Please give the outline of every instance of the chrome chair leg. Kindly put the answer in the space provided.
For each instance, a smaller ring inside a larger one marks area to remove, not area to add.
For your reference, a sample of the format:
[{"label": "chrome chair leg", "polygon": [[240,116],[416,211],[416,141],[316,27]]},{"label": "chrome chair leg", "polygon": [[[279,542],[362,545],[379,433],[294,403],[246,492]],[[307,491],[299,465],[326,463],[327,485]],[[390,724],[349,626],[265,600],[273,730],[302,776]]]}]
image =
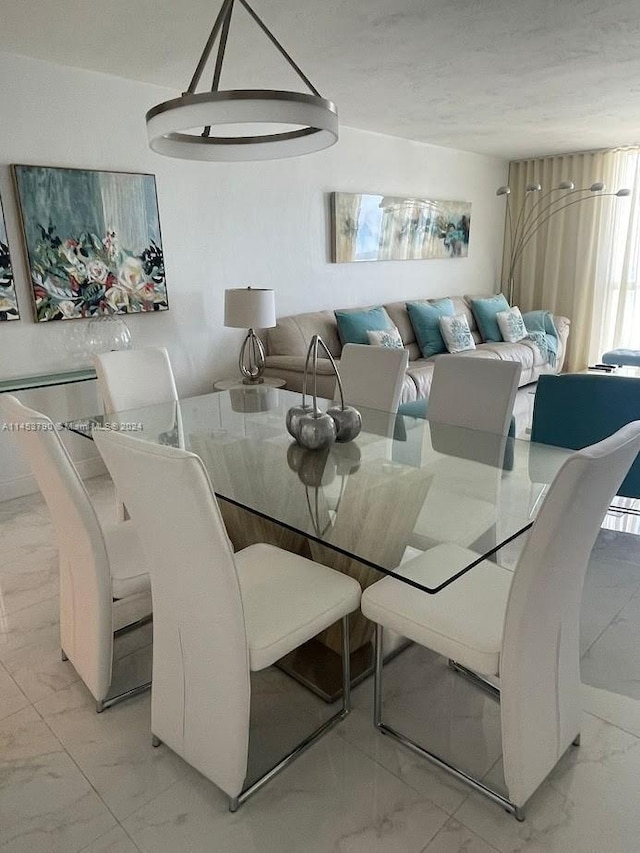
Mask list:
[{"label": "chrome chair leg", "polygon": [[383,672],[382,661],[383,639],[383,629],[382,625],[376,625],[375,640],[374,708],[374,724],[383,734],[392,738],[420,756],[503,807],[507,811],[513,814],[520,821],[524,820],[524,811],[522,807],[517,806],[501,794],[448,762],[439,756],[427,750],[412,739],[389,726],[382,719],[382,697],[383,689],[382,678]]},{"label": "chrome chair leg", "polygon": [[[151,687],[151,680],[123,692],[96,702],[96,713],[101,713],[106,709],[126,699],[145,691]],[[113,632],[114,639],[151,622],[153,618],[153,614],[148,614],[140,619],[126,625],[118,629]],[[62,652],[63,660],[67,659],[63,650]]]},{"label": "chrome chair leg", "polygon": [[118,637],[153,621],[153,614],[149,614],[116,630],[113,633],[114,638]]},{"label": "chrome chair leg", "polygon": [[374,646],[375,665],[374,676],[374,725],[378,728],[382,728],[382,678],[383,656],[383,626],[376,624]]},{"label": "chrome chair leg", "polygon": [[449,659],[448,664],[451,669],[470,681],[476,686],[488,692],[491,696],[499,701],[500,695],[500,689],[495,685],[486,679],[452,659]]},{"label": "chrome chair leg", "polygon": [[151,680],[143,684],[138,685],[128,690],[114,696],[110,696],[100,701],[96,701],[96,712],[101,713],[106,709],[122,701],[145,691],[151,687]]},{"label": "chrome chair leg", "polygon": [[229,811],[234,812],[250,797],[258,791],[269,781],[295,760],[299,756],[349,714],[351,697],[349,642],[349,617],[345,616],[342,620],[342,677],[343,697],[342,706],[339,711],[319,726],[284,757],[262,776],[248,787],[242,790],[238,797],[229,797]]}]

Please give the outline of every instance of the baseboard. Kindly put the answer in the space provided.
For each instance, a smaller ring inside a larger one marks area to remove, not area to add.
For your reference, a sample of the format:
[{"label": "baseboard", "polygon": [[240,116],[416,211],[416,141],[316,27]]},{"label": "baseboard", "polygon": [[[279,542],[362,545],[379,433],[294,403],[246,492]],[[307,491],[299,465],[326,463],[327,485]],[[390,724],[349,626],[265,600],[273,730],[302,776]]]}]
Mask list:
[{"label": "baseboard", "polygon": [[[0,502],[25,496],[36,493],[39,491],[36,481],[32,475],[27,475],[0,483]],[[106,468],[102,459],[99,455],[88,459],[81,460],[75,463],[78,471],[83,480],[106,473]]]}]

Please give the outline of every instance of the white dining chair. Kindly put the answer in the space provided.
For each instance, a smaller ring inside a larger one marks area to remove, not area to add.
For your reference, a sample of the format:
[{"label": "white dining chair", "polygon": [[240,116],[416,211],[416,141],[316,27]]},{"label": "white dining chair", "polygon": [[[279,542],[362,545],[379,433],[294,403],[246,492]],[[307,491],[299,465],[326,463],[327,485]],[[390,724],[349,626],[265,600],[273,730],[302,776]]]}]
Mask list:
[{"label": "white dining chair", "polygon": [[427,405],[427,417],[430,422],[435,422],[507,436],[522,368],[521,363],[480,357],[471,358],[460,355],[442,355],[435,360],[432,382]]},{"label": "white dining chair", "polygon": [[97,374],[98,388],[106,414],[126,411],[146,406],[178,400],[178,395],[172,368],[166,347],[114,351],[94,355],[94,364]]},{"label": "white dining chair", "polygon": [[151,620],[149,615],[114,631],[114,601],[124,603],[151,591],[148,570],[137,534],[131,522],[101,525],[84,485],[60,437],[58,428],[44,415],[25,406],[12,395],[0,395],[0,410],[7,424],[23,448],[52,518],[59,551],[60,585],[60,629],[63,660],[69,660],[95,699],[98,713],[118,701],[148,688],[150,681],[118,695],[109,695],[112,679],[114,638]]},{"label": "white dining chair", "polygon": [[356,344],[346,344],[342,350],[339,367],[346,403],[358,407],[358,406],[389,413],[397,412],[401,397],[403,383],[408,363],[408,350]]},{"label": "white dining chair", "polygon": [[[154,745],[163,742],[228,794],[231,812],[347,714],[350,706],[349,614],[358,608],[361,588],[356,581],[329,568],[265,543],[253,544],[234,555],[207,472],[199,456],[181,449],[155,445],[118,432],[95,430],[94,438],[139,530],[145,552],[152,563],[151,580],[154,609],[154,641],[151,727]],[[250,672],[262,670],[340,619],[342,623],[343,707],[257,781],[245,787],[248,758],[250,705]]]},{"label": "white dining chair", "polygon": [[[640,421],[635,421],[607,439],[572,455],[557,473],[523,548],[514,573],[485,560],[436,594],[423,593],[395,578],[386,578],[369,587],[362,595],[362,613],[376,624],[376,652],[374,725],[382,731],[492,799],[523,820],[525,803],[551,771],[570,744],[579,742],[582,709],[579,657],[579,620],[583,582],[590,554],[607,507],[640,450]],[[383,721],[382,648],[384,630],[393,630],[470,670],[474,678],[500,697],[505,796],[454,767]],[[435,578],[450,578],[456,570],[469,564],[479,555],[455,545],[443,543],[402,566],[402,574],[415,581],[432,585]],[[499,677],[499,691],[487,680]]]},{"label": "white dining chair", "polygon": [[[452,542],[467,547],[477,543],[480,550],[489,550],[495,541],[496,505],[514,403],[522,366],[515,362],[450,355],[438,357],[435,363],[432,384],[427,406],[427,418],[431,428],[424,434],[430,437],[432,448],[448,455],[441,472],[435,464],[433,483],[417,520],[410,542],[412,547],[424,550],[442,542]],[[472,474],[469,464],[460,464],[462,476],[457,479],[452,458],[455,454],[477,462]],[[484,435],[470,441],[465,429],[481,431]],[[457,518],[465,518],[464,525],[457,525]]]},{"label": "white dining chair", "polygon": [[[165,403],[176,402],[176,409],[147,412],[145,416],[148,431],[176,432],[178,446],[184,446],[183,430],[175,381],[168,353],[164,347],[151,347],[142,349],[118,350],[94,355],[93,360],[97,376],[98,391],[102,401],[105,415],[113,415]],[[116,515],[119,522],[128,519],[128,512],[116,490]]]}]

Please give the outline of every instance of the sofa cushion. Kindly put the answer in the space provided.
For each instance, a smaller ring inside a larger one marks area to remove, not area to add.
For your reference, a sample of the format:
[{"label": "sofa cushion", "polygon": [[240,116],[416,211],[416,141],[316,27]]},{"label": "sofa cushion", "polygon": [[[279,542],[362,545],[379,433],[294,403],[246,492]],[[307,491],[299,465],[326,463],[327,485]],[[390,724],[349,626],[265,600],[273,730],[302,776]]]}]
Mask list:
[{"label": "sofa cushion", "polygon": [[374,330],[382,330],[391,328],[393,324],[385,309],[381,305],[363,310],[335,310],[335,315],[340,339],[342,344],[350,343],[367,345],[369,342],[367,332]]},{"label": "sofa cushion", "polygon": [[406,306],[406,301],[397,301],[399,302],[387,303],[384,307],[392,321],[398,329],[401,335],[404,346],[410,348],[412,344],[415,345],[417,355],[413,356],[414,358],[419,357],[419,349],[417,346],[415,332],[411,323]]},{"label": "sofa cushion", "polygon": [[[428,397],[430,389],[434,367],[435,359],[426,359],[422,358],[410,363],[407,372],[416,387],[416,399]],[[403,399],[402,402],[408,402]]]},{"label": "sofa cushion", "polygon": [[508,311],[510,307],[504,295],[500,293],[490,297],[484,298],[470,298],[471,307],[476,319],[480,333],[485,342],[498,342],[502,341],[502,336],[497,319],[497,313],[504,311]]},{"label": "sofa cushion", "polygon": [[[306,356],[309,344],[314,334],[319,334],[334,357],[340,357],[341,347],[335,318],[333,311],[317,311],[279,318],[276,326],[265,331],[263,339],[267,341],[267,354],[293,356]],[[320,347],[319,357],[324,355]]]},{"label": "sofa cushion", "polygon": [[528,369],[534,366],[544,364],[545,360],[537,346],[530,340],[523,339],[523,340],[515,343],[501,342],[492,342],[480,344],[477,348],[477,352],[492,356],[503,361],[515,361],[521,363],[523,369]]},{"label": "sofa cushion", "polygon": [[[266,355],[266,363],[271,369],[293,370],[303,372],[306,358],[306,352],[304,356]],[[328,359],[326,358],[318,361],[317,370],[318,375],[324,375],[335,376],[334,370],[332,365]]]},{"label": "sofa cushion", "polygon": [[441,300],[407,302],[406,307],[423,357],[427,358],[446,351],[446,346],[439,327],[439,319],[443,316],[454,316],[454,304],[450,298],[440,299]]},{"label": "sofa cushion", "polygon": [[477,323],[469,302],[468,298],[459,296],[457,297],[450,297],[454,307],[454,314],[464,314],[466,318],[471,332],[474,333],[478,333],[478,328]]}]

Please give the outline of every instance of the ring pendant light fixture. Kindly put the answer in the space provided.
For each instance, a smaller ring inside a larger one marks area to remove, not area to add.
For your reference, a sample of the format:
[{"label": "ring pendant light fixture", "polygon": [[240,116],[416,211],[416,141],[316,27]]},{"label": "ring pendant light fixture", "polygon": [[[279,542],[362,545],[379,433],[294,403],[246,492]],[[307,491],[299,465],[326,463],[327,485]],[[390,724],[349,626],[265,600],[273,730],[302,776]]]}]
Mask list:
[{"label": "ring pendant light fixture", "polygon": [[[224,0],[187,91],[180,97],[158,104],[147,112],[146,121],[150,148],[160,154],[183,159],[221,161],[267,160],[298,156],[321,150],[334,144],[338,138],[338,118],[336,106],[322,96],[251,7],[246,0],[238,0],[312,93],[263,89],[218,90],[235,0]],[[264,124],[293,126],[283,132],[234,136],[211,134],[215,129],[228,125]],[[196,93],[197,88],[218,37],[220,35],[211,91]],[[190,132],[197,128],[203,130],[198,134]]]}]

